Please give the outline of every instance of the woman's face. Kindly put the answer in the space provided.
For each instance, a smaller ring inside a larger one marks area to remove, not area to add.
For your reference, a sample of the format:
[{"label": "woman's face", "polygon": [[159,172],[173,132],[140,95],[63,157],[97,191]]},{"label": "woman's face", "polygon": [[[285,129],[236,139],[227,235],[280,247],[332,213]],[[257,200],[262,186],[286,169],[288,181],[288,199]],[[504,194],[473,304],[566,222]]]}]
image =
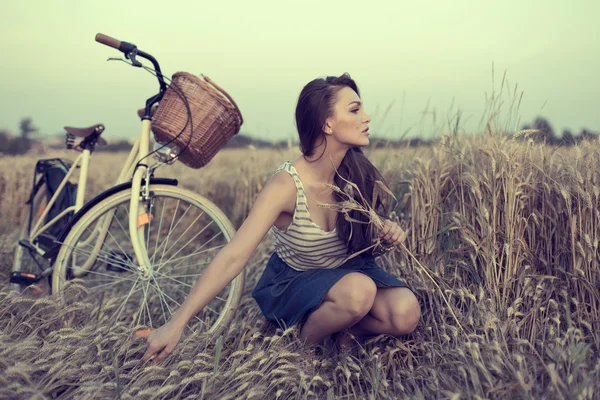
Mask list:
[{"label": "woman's face", "polygon": [[369,145],[369,138],[368,125],[371,120],[370,116],[364,111],[361,99],[355,91],[349,87],[346,86],[338,91],[337,100],[334,106],[334,111],[333,116],[327,119],[324,130],[326,134],[333,136],[339,142],[352,147],[357,146],[363,147]]}]

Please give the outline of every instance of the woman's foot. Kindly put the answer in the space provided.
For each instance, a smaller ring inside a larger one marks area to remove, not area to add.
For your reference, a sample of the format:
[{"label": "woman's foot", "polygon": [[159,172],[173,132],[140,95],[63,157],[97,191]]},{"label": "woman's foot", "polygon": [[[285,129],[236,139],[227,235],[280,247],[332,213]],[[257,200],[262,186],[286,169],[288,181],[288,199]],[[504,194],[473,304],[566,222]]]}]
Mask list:
[{"label": "woman's foot", "polygon": [[306,343],[305,339],[301,337],[299,329],[293,329],[290,336],[293,343],[295,343],[306,361],[310,364],[315,365],[318,361],[324,354],[323,346],[320,344],[310,344]]},{"label": "woman's foot", "polygon": [[345,329],[345,330],[338,332],[333,335],[333,340],[337,345],[340,353],[344,354],[348,354],[352,352],[352,350],[356,348],[357,344],[357,338],[351,333],[349,329]]}]

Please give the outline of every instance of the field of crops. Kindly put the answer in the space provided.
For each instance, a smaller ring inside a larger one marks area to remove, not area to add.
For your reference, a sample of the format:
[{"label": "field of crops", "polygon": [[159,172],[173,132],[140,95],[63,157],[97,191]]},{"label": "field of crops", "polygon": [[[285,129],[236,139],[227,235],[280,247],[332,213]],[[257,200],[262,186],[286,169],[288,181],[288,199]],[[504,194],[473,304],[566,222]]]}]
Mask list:
[{"label": "field of crops", "polygon": [[[102,310],[82,301],[63,309],[49,296],[25,297],[7,290],[13,247],[31,185],[35,157],[0,158],[0,398],[65,398],[346,399],[463,399],[496,398],[592,399],[600,397],[600,142],[586,142],[571,148],[558,148],[496,136],[459,139],[444,136],[434,147],[371,150],[368,157],[379,167],[399,201],[395,211],[409,231],[405,249],[398,249],[380,258],[381,267],[403,279],[415,291],[423,309],[420,324],[412,334],[398,338],[383,336],[370,338],[354,354],[340,354],[333,350],[311,357],[299,343],[294,327],[284,331],[266,323],[250,294],[274,248],[268,235],[247,266],[247,279],[240,308],[221,339],[188,331],[166,363],[146,366],[140,362],[146,344],[124,326],[102,324]],[[224,150],[204,169],[192,170],[178,164],[160,169],[157,175],[178,178],[181,185],[213,199],[238,227],[270,174],[285,160],[296,158],[298,151],[258,150]],[[113,185],[124,154],[95,154],[87,198]]]}]

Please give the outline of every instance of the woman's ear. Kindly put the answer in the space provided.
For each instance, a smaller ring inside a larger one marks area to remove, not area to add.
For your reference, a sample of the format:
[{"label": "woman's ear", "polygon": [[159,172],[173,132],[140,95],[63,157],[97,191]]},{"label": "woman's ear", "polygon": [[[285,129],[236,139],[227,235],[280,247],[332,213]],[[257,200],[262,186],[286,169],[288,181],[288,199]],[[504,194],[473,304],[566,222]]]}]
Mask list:
[{"label": "woman's ear", "polygon": [[322,129],[325,134],[332,134],[332,127],[329,121],[330,120],[326,120],[324,125],[323,125]]}]

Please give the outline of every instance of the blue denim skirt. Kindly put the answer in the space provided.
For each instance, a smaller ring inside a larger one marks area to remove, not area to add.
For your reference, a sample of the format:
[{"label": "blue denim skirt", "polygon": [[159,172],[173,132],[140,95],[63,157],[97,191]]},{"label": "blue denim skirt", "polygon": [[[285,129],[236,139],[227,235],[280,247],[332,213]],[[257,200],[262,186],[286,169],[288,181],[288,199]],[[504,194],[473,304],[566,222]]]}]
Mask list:
[{"label": "blue denim skirt", "polygon": [[377,287],[408,287],[405,283],[382,269],[375,261],[375,257],[362,255],[349,260],[335,269],[316,269],[308,271],[297,271],[286,264],[275,252],[270,258],[252,294],[262,312],[266,318],[284,328],[297,324],[302,325],[309,316],[313,312],[320,306],[328,291],[346,274],[354,272],[360,272],[370,277],[375,283]]}]

